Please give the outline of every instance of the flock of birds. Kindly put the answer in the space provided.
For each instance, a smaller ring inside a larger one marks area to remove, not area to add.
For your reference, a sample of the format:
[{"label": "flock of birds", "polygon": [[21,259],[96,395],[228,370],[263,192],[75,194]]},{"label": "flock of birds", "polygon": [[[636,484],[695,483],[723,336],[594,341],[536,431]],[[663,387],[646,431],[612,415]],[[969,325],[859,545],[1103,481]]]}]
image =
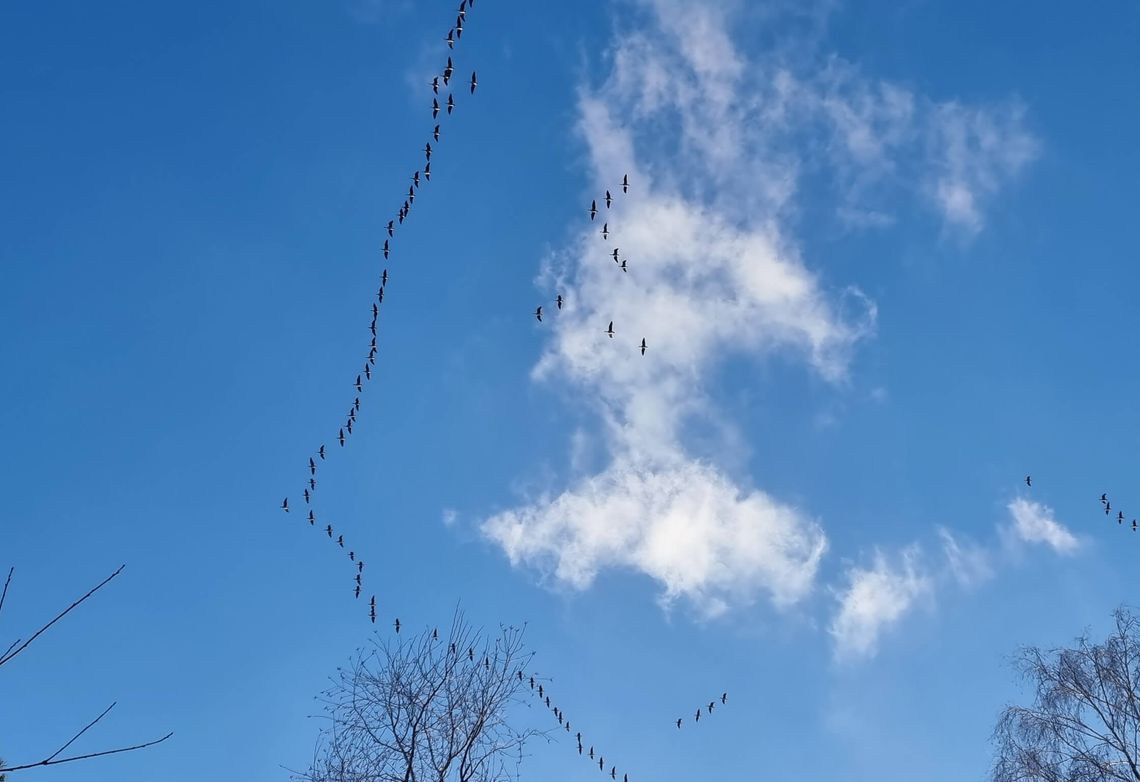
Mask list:
[{"label": "flock of birds", "polygon": [[[1099,500],[1106,516],[1111,516],[1112,510],[1112,505],[1107,493],[1102,493]],[[1122,510],[1117,509],[1116,518],[1117,524],[1123,526],[1126,518]],[[1136,518],[1131,518],[1131,528],[1134,533],[1138,530],[1138,523]],[[1025,482],[1028,487],[1032,487],[1032,475],[1025,475]]]},{"label": "flock of birds", "polygon": [[[364,561],[332,524],[319,519],[315,506],[318,472],[330,454],[326,444],[321,444],[308,459],[308,478],[301,494],[306,519],[311,526],[324,532],[327,538],[345,551],[353,572],[352,592],[356,600],[364,593]],[[360,372],[354,379],[355,395],[335,438],[341,448],[353,434],[365,389],[373,379],[378,349],[378,322],[389,280],[388,268],[382,268],[375,300],[371,303],[370,336],[369,347]],[[439,143],[442,135],[440,124],[435,124],[429,141],[425,143],[423,167],[412,174],[408,191],[394,218],[388,221],[381,251],[384,259],[389,260],[398,228],[408,219],[419,188],[431,180],[432,143]],[[444,69],[431,80],[433,122],[444,112],[451,117],[456,107],[454,94],[449,91],[455,74],[455,65],[449,53]],[[571,723],[562,710],[553,704],[543,684],[536,685],[535,677],[529,676],[530,688],[551,712],[567,733],[571,733]],[[463,0],[459,3],[457,20],[445,39],[449,49],[453,51],[462,36],[469,9],[475,6],[474,0]],[[368,600],[369,619],[374,625],[377,620],[377,598],[373,593]],[[628,270],[628,264],[615,247],[610,255],[624,273]],[[599,770],[605,771],[605,758],[590,745],[588,755],[592,761],[597,757]],[[470,95],[474,95],[478,86],[477,75],[472,71],[469,84]],[[575,733],[580,756],[586,754],[581,731]],[[293,512],[289,497],[285,497],[279,507],[286,513]],[[629,178],[626,174],[619,185],[623,193],[629,193]],[[604,199],[607,210],[613,204],[613,195],[607,190]],[[591,204],[590,216],[593,221],[599,212],[596,200]],[[608,222],[602,226],[602,238],[608,240],[610,233]],[[400,633],[401,621],[397,616],[392,623],[395,633]],[[611,765],[609,774],[615,781],[618,776],[617,765]],[[616,331],[611,321],[605,333],[612,339]],[[560,293],[555,300],[558,309],[562,310],[564,299]],[[520,682],[527,678],[526,672],[519,670],[517,675]],[[639,345],[642,355],[647,351],[644,337]],[[475,662],[474,649],[468,649],[469,661]],[[534,314],[542,322],[542,306]],[[629,782],[629,774],[622,773],[622,782]],[[711,715],[715,703],[711,701],[707,708]],[[441,90],[448,91],[442,106]],[[726,692],[721,698],[721,704],[728,702]],[[432,637],[439,639],[437,628]],[[489,657],[483,662],[490,667]],[[694,721],[699,721],[700,708]],[[453,644],[450,653],[457,653]]]},{"label": "flock of birds", "polygon": [[[614,247],[609,255],[618,266],[622,272],[628,272],[628,259],[620,256],[620,248]],[[595,221],[599,211],[597,199],[592,199],[589,211],[591,221]],[[620,184],[622,194],[628,194],[630,186],[629,175],[624,175]],[[612,192],[607,189],[604,195],[604,202],[607,210],[611,209],[614,199]],[[604,241],[608,241],[611,234],[608,221],[604,221],[603,226],[600,232]],[[611,339],[615,337],[614,322],[610,321],[604,333]],[[554,300],[557,310],[562,311],[564,304],[564,297],[559,293]],[[536,309],[534,314],[538,322],[543,322],[543,306],[539,305]],[[639,347],[641,355],[644,356],[648,348],[646,338],[642,337]]]}]

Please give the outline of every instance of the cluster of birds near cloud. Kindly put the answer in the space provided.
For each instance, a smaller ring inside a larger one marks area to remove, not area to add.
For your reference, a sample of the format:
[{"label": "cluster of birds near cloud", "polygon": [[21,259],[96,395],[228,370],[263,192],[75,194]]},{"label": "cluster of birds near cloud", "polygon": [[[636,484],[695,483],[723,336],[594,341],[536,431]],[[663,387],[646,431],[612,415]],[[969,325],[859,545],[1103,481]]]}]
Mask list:
[{"label": "cluster of birds near cloud", "polygon": [[[620,248],[614,247],[610,253],[613,260],[619,267],[622,272],[628,272],[628,259],[620,256]],[[595,221],[599,212],[597,199],[592,199],[589,213],[591,221]],[[607,210],[611,209],[614,199],[610,190],[606,190],[604,196],[604,203]],[[628,194],[630,185],[629,177],[627,173],[622,179],[620,187],[623,194]],[[605,221],[600,232],[604,241],[608,241],[610,233],[608,221]],[[615,337],[614,322],[611,319],[604,333],[611,339]],[[562,310],[565,302],[564,297],[559,293],[554,300],[558,311]],[[643,336],[638,347],[643,357],[647,350],[647,339]],[[538,322],[543,322],[543,306],[538,306],[535,311],[535,316]]]},{"label": "cluster of birds near cloud", "polygon": [[[1102,493],[1099,499],[1103,510],[1106,516],[1110,516],[1113,510],[1110,499],[1107,493]],[[1123,526],[1126,517],[1122,510],[1117,509],[1116,520],[1119,525]],[[1024,479],[1026,486],[1032,488],[1032,476],[1027,474]],[[1131,528],[1133,532],[1137,532],[1138,526],[1137,519],[1133,518],[1131,521]]]},{"label": "cluster of birds near cloud", "polygon": [[[329,456],[326,444],[321,444],[308,459],[309,477],[301,495],[309,525],[322,530],[328,539],[347,552],[347,557],[353,565],[353,595],[358,600],[363,592],[364,561],[330,522],[321,527],[315,507],[318,471]],[[371,305],[370,338],[368,351],[361,372],[354,379],[355,397],[335,438],[341,448],[353,434],[365,389],[373,379],[378,349],[378,321],[389,281],[388,268],[382,268],[375,300]],[[431,180],[432,142],[439,143],[441,138],[441,124],[435,124],[429,141],[424,144],[424,166],[412,174],[408,191],[394,218],[388,221],[385,229],[386,235],[380,250],[385,261],[390,259],[397,230],[408,219],[418,191],[423,184]],[[450,53],[442,72],[431,79],[432,99],[432,119],[437,120],[442,112],[452,116],[455,108],[455,95],[449,91],[442,107],[440,91],[451,87],[456,69]],[[453,50],[462,36],[469,9],[474,7],[474,0],[461,0],[455,26],[449,30],[446,40],[449,50]],[[543,685],[538,685],[538,695],[552,711],[560,726],[570,733],[570,723],[561,710],[551,704],[549,695],[544,695]],[[368,600],[370,623],[375,624],[377,620],[377,602],[374,593]],[[629,271],[626,262],[615,247],[611,255],[622,271]],[[468,86],[473,96],[478,86],[477,74],[473,71]],[[279,506],[286,514],[292,511],[289,497],[285,497]],[[622,193],[629,193],[629,179],[627,174],[621,182]],[[397,616],[391,624],[397,635],[403,626]],[[579,754],[583,754],[582,733],[576,732]],[[613,196],[608,190],[604,196],[607,208],[613,203]],[[591,220],[596,217],[598,210],[596,200],[591,206]],[[608,223],[602,227],[603,238],[608,239],[610,234]],[[611,765],[610,776],[616,780],[618,773],[616,765]],[[604,757],[598,753],[599,769],[605,771]],[[555,301],[560,310],[565,300],[560,294]],[[615,334],[612,321],[606,333],[612,338]],[[643,356],[648,346],[643,337],[640,347]],[[474,663],[474,649],[468,649],[468,659]],[[516,673],[521,682],[527,674],[521,670]],[[535,314],[540,322],[543,310],[540,306]],[[596,752],[591,745],[588,756],[593,760]],[[629,773],[622,773],[622,782],[629,782]],[[531,689],[535,686],[535,677],[530,677]],[[438,627],[433,632],[433,639],[438,639]],[[453,644],[450,653],[458,653]],[[488,657],[483,663],[491,666]]]}]

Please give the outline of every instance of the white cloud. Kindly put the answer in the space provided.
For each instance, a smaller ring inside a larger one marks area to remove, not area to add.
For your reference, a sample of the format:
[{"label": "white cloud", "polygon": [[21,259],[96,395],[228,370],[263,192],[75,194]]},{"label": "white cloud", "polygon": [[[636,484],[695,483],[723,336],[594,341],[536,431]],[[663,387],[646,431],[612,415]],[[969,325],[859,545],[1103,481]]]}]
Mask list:
[{"label": "white cloud", "polygon": [[450,508],[446,508],[442,510],[441,518],[445,527],[452,527],[458,521],[458,514],[456,510]]},{"label": "white cloud", "polygon": [[649,575],[663,585],[662,602],[667,605],[686,597],[705,615],[718,615],[731,605],[750,602],[757,593],[766,593],[777,606],[789,606],[808,594],[827,544],[821,529],[795,509],[777,504],[762,492],[743,493],[724,476],[707,465],[682,460],[673,466],[650,469],[615,465],[558,496],[497,515],[485,523],[484,532],[503,547],[512,563],[546,567],[557,580],[577,589],[588,588],[601,568],[630,568]]},{"label": "white cloud", "polygon": [[1009,503],[1008,507],[1012,520],[1009,531],[1015,539],[1029,544],[1038,543],[1047,545],[1059,554],[1066,555],[1075,553],[1080,546],[1080,541],[1061,523],[1056,520],[1052,509],[1039,503],[1019,498]]},{"label": "white cloud", "polygon": [[896,565],[892,565],[880,551],[875,552],[874,563],[870,568],[852,567],[847,571],[848,585],[839,597],[840,607],[829,628],[835,642],[836,660],[845,661],[871,657],[876,653],[881,635],[892,625],[900,621],[922,597],[932,594],[933,578],[921,569],[919,548],[911,546],[902,552]]},{"label": "white cloud", "polygon": [[[486,520],[482,529],[518,565],[537,567],[562,584],[584,590],[604,568],[626,568],[657,580],[665,603],[684,597],[709,615],[766,596],[780,607],[809,594],[827,541],[822,530],[808,515],[692,456],[682,434],[687,420],[717,418],[703,378],[732,353],[760,358],[777,352],[801,360],[828,383],[846,383],[854,349],[875,330],[876,308],[857,288],[829,282],[805,262],[787,230],[803,175],[811,169],[836,171],[845,223],[888,225],[895,216],[860,198],[893,177],[914,192],[927,179],[960,188],[974,215],[1016,166],[984,128],[1011,128],[978,109],[969,120],[899,86],[867,79],[840,58],[828,58],[805,71],[771,57],[749,58],[732,41],[731,5],[699,3],[694,0],[641,0],[632,4],[639,27],[618,34],[611,50],[611,70],[598,87],[579,90],[579,127],[595,192],[613,191],[617,201],[582,230],[543,267],[542,288],[563,294],[566,306],[546,321],[551,335],[533,373],[535,380],[558,380],[593,407],[603,424],[598,442],[610,459],[598,474]],[[959,122],[957,152],[933,149],[932,116],[945,136]],[[616,245],[629,264],[626,275],[607,256]],[[583,465],[581,440],[570,443],[574,467]],[[618,192],[623,174],[630,175],[631,194]],[[598,234],[607,221],[613,235],[607,243]],[[986,175],[994,160],[1005,165],[1000,173]],[[616,337],[603,333],[612,320]]]}]

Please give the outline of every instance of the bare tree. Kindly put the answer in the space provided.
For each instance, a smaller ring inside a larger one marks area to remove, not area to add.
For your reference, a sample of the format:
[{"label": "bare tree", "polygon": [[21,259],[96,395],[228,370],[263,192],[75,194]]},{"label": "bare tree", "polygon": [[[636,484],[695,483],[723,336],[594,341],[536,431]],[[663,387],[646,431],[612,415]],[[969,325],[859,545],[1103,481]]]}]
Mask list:
[{"label": "bare tree", "polygon": [[1099,782],[1103,780],[1140,781],[1140,618],[1122,606],[1114,612],[1115,628],[1102,643],[1092,643],[1086,635],[1076,639],[1075,647],[1046,651],[1031,647],[1021,649],[1014,661],[1021,674],[1035,685],[1035,702],[1032,708],[1009,706],[1003,711],[993,735],[997,749],[993,775],[993,782]]},{"label": "bare tree", "polygon": [[[7,766],[0,759],[0,782],[4,782],[5,772],[60,764],[142,749],[162,742],[169,738],[172,733],[155,740],[131,746],[111,749],[78,755],[60,757],[66,749],[110,712],[116,704],[112,703],[107,709],[77,732],[54,752],[38,761]],[[37,629],[25,640],[17,638],[0,657],[0,667],[9,662],[26,649],[45,632],[122,572],[124,565],[78,599],[48,622]],[[15,568],[10,569],[0,595],[0,609],[2,611]]]},{"label": "bare tree", "polygon": [[445,637],[434,630],[383,642],[373,639],[370,649],[356,652],[349,669],[339,669],[331,688],[321,695],[329,725],[321,732],[311,769],[293,776],[300,782],[496,782],[517,777],[517,759],[534,731],[517,732],[507,724],[507,713],[512,703],[521,702],[522,674],[532,655],[524,650],[522,629],[502,626],[497,637],[486,637],[481,630],[473,630],[458,610]]}]

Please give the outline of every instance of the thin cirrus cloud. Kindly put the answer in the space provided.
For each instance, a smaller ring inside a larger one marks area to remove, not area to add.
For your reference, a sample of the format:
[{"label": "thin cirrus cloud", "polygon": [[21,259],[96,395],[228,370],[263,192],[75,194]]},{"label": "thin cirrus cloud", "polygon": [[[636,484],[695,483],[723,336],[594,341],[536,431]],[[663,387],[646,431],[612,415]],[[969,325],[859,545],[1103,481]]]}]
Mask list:
[{"label": "thin cirrus cloud", "polygon": [[848,583],[839,596],[839,607],[829,628],[835,644],[835,658],[842,662],[870,658],[877,652],[881,636],[892,625],[896,624],[914,608],[922,598],[933,595],[934,579],[926,570],[921,561],[921,550],[915,545],[903,550],[894,562],[879,550],[874,553],[873,563],[868,567],[852,567],[847,572]]},{"label": "thin cirrus cloud", "polygon": [[1014,539],[1027,544],[1045,545],[1060,555],[1073,555],[1081,546],[1079,539],[1062,524],[1056,520],[1053,510],[1043,504],[1017,497],[1007,505],[1011,520],[1008,530]]},{"label": "thin cirrus cloud", "polygon": [[[579,89],[578,129],[586,146],[589,175],[597,191],[612,190],[618,199],[545,264],[540,282],[563,293],[567,307],[549,322],[550,336],[532,375],[536,381],[560,380],[593,406],[610,462],[601,471],[487,518],[481,530],[517,566],[534,568],[566,587],[586,590],[604,568],[641,572],[659,584],[662,604],[685,600],[703,614],[713,615],[766,598],[779,609],[793,605],[812,593],[828,542],[821,524],[807,512],[689,455],[682,433],[687,420],[717,417],[704,377],[730,354],[763,357],[777,352],[797,359],[829,383],[844,384],[858,344],[875,334],[877,306],[854,286],[830,284],[802,258],[788,225],[805,170],[842,159],[842,208],[901,168],[920,169],[930,183],[955,173],[967,189],[977,185],[984,160],[947,166],[941,152],[927,158],[932,104],[897,87],[864,79],[855,68],[828,57],[814,71],[798,72],[772,59],[750,59],[733,44],[731,11],[691,0],[645,0],[627,5],[632,22],[612,42],[610,71],[598,86]],[[886,573],[858,576],[858,595],[893,583]],[[607,255],[616,244],[630,271],[624,275]],[[622,174],[631,176],[631,194],[618,193]],[[604,221],[614,234],[607,243],[596,234]],[[854,204],[869,214],[881,214],[879,205]],[[993,191],[978,191],[972,203],[979,206]],[[637,347],[644,337],[649,352],[642,358]],[[616,338],[603,333],[612,319]]]}]

